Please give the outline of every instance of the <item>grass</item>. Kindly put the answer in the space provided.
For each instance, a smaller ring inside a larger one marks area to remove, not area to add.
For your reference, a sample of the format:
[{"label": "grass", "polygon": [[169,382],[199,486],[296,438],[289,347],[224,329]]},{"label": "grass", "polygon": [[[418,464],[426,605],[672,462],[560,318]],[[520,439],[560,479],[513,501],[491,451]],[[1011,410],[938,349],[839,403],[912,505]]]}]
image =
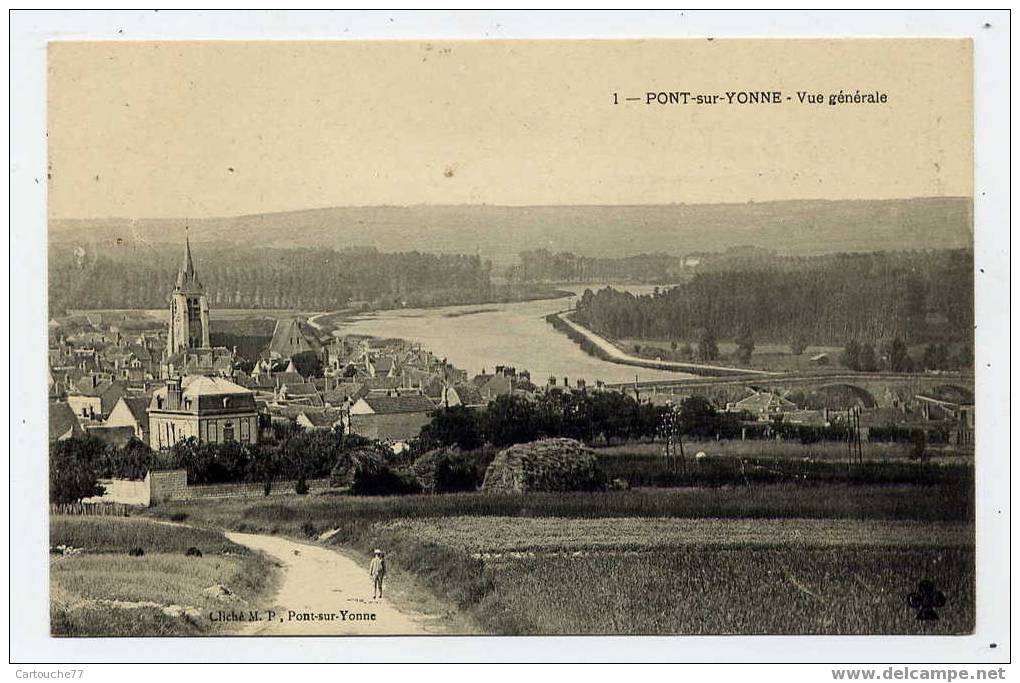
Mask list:
[{"label": "grass", "polygon": [[223,499],[171,503],[151,509],[148,514],[163,518],[185,511],[195,523],[238,531],[286,534],[300,538],[338,528],[345,529],[381,521],[466,516],[591,518],[622,517],[881,519],[931,521],[973,521],[973,490],[949,484],[940,486],[806,486],[790,485],[673,489],[641,489],[623,492],[550,494],[546,493],[508,494],[503,495],[475,493],[381,497],[328,496],[292,496],[253,500]]},{"label": "grass", "polygon": [[[684,438],[683,443],[685,453],[690,457],[701,451],[710,456],[743,457],[763,457],[793,460],[811,459],[841,463],[845,466],[847,459],[847,446],[845,442],[822,441],[807,444],[792,440],[736,439],[694,439]],[[863,454],[865,462],[903,462],[911,459],[913,444],[891,442],[869,442],[863,444]],[[649,442],[633,442],[617,445],[599,447],[594,450],[601,456],[618,456],[625,457],[656,456],[662,461],[664,445],[661,441]],[[928,446],[927,451],[929,458],[928,463],[910,462],[919,473],[925,466],[945,462],[954,462],[969,465],[974,454],[973,449],[950,446]]]},{"label": "grass", "polygon": [[791,519],[783,520],[743,519],[625,518],[583,519],[539,518],[451,517],[425,520],[397,520],[381,524],[382,530],[486,557],[534,553],[590,553],[608,551],[655,551],[688,546],[810,546],[817,547],[858,546],[974,546],[974,529],[970,523],[900,521]]},{"label": "grass", "polygon": [[[153,509],[150,514],[161,516],[187,514],[192,521],[216,527],[299,537],[338,528],[328,543],[360,554],[385,547],[391,570],[407,573],[490,633],[860,633],[967,632],[973,625],[973,490],[966,476],[933,485],[784,485],[639,490],[588,494],[456,494],[385,497],[324,496],[184,502]],[[918,625],[905,605],[905,593],[922,578],[932,578],[950,598],[952,615],[934,626]]]},{"label": "grass", "polygon": [[[263,556],[230,542],[220,532],[171,526],[140,518],[84,517],[51,517],[51,544],[85,549],[82,554],[52,555],[50,570],[51,632],[56,636],[91,637],[135,636],[189,636],[223,632],[227,624],[210,619],[211,612],[260,608],[274,589],[278,574],[276,565]],[[228,587],[230,595],[218,597],[203,592],[216,584]],[[186,557],[183,552],[192,546],[201,549],[202,557]],[[129,550],[143,548],[144,556],[130,556]]]},{"label": "grass", "polygon": [[[958,456],[949,456],[923,463],[901,458],[867,459],[848,468],[845,446],[828,443],[780,446],[772,442],[685,442],[687,468],[684,474],[666,468],[661,445],[627,447],[623,450],[603,449],[598,454],[599,467],[609,479],[623,479],[633,486],[712,486],[792,483],[806,486],[835,485],[889,485],[944,486],[963,491],[973,489],[973,468],[970,459]],[[706,454],[700,458],[694,457],[699,453]]]},{"label": "grass", "polygon": [[[541,556],[488,564],[485,576],[490,589],[474,609],[488,629],[505,634],[962,634],[974,631],[974,550],[965,548],[690,548],[627,555],[601,554],[581,557]],[[924,577],[931,579],[948,598],[937,622],[918,622],[906,599]]]},{"label": "grass", "polygon": [[170,553],[183,552],[190,547],[196,547],[205,554],[230,552],[241,555],[251,554],[248,550],[229,541],[219,532],[176,525],[160,524],[138,518],[124,517],[52,516],[50,524],[50,546],[62,545],[84,549],[89,553],[126,553],[133,548],[142,548],[145,552],[152,551]]},{"label": "grass", "polygon": [[[367,497],[330,495],[248,500],[191,501],[156,507],[149,514],[162,517],[180,516],[213,527],[307,538],[336,528],[328,543],[358,554],[385,547],[392,571],[412,576],[486,632],[503,634],[626,633],[960,633],[972,630],[974,609],[974,487],[972,458],[948,454],[925,464],[907,459],[905,447],[894,444],[868,444],[865,462],[848,470],[842,444],[745,441],[685,442],[689,456],[703,450],[702,459],[689,458],[689,474],[680,477],[666,469],[659,444],[629,444],[598,449],[599,464],[610,479],[620,478],[643,488],[600,493],[456,494]],[[923,578],[930,578],[951,598],[945,618],[933,626],[915,622],[905,596]]]}]

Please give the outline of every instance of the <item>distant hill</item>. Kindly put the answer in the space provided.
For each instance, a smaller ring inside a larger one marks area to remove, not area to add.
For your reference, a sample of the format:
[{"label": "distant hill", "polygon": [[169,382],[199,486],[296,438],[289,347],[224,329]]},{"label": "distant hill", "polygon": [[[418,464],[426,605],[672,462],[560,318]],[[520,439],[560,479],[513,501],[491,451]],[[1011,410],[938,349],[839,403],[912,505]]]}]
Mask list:
[{"label": "distant hill", "polygon": [[[237,243],[267,247],[316,246],[336,248],[373,247],[383,252],[416,251],[478,254],[499,264],[513,262],[519,251],[542,248],[593,257],[616,257],[647,253],[684,254],[721,251],[737,245],[768,248],[782,254],[805,255],[842,251],[864,251],[971,247],[973,214],[971,198],[946,197],[887,200],[831,201],[813,200],[734,204],[618,206],[543,206],[521,207],[477,205],[343,207],[225,218],[190,219],[192,243]],[[51,220],[49,230],[52,243],[108,243],[145,244],[179,242],[183,237],[184,219]]]}]

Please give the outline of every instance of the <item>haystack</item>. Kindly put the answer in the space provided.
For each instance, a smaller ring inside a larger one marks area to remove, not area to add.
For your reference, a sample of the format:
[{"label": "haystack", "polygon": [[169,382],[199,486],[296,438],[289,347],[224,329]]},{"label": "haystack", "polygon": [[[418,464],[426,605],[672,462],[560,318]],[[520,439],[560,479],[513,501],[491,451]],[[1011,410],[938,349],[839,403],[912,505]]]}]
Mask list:
[{"label": "haystack", "polygon": [[542,440],[525,444],[518,444],[498,453],[486,472],[482,490],[489,492],[517,492],[546,491],[551,492],[600,490],[604,487],[605,479],[598,467],[595,453],[576,440],[560,438]]},{"label": "haystack", "polygon": [[339,456],[332,470],[330,478],[330,485],[334,488],[356,488],[358,484],[367,479],[372,479],[378,477],[388,470],[381,454],[377,449],[367,448],[357,448],[342,452]]}]

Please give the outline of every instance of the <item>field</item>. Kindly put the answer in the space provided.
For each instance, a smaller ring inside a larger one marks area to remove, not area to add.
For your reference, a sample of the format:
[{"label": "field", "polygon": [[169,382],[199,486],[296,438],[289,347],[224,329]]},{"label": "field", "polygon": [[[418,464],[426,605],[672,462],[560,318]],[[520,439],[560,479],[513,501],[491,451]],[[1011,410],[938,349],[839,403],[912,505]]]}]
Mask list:
[{"label": "field", "polygon": [[[507,634],[616,633],[962,633],[972,630],[974,615],[973,493],[969,469],[933,468],[944,475],[928,485],[798,484],[644,489],[608,493],[494,495],[477,493],[388,497],[311,496],[264,500],[194,501],[152,509],[154,516],[186,515],[191,524],[307,539],[332,530],[329,544],[362,552],[385,547],[392,572],[408,574],[463,612],[488,633]],[[922,579],[931,579],[949,598],[942,619],[934,624],[916,621],[906,598]]]},{"label": "field", "polygon": [[638,518],[554,518],[470,517],[462,516],[415,520],[399,520],[378,525],[380,530],[443,545],[486,558],[508,555],[556,553],[582,555],[612,551],[616,552],[662,550],[691,546],[810,546],[814,547],[875,546],[973,546],[973,528],[967,523],[861,520],[797,519],[736,519]]},{"label": "field", "polygon": [[[812,548],[788,547],[699,547],[622,555],[600,554],[585,556],[546,555],[489,563],[490,593],[481,607],[491,628],[500,633],[558,634],[581,633],[643,634],[957,634],[974,630],[974,553],[968,548]],[[906,600],[922,578],[930,578],[949,599],[937,622],[917,622]]]},{"label": "field", "polygon": [[[50,523],[51,548],[62,546],[74,549],[66,554],[55,550],[51,557],[51,632],[56,636],[172,636],[201,635],[223,632],[223,623],[209,620],[210,611],[247,609],[272,592],[278,569],[266,559],[230,542],[218,531],[183,528],[138,518],[52,516]],[[229,595],[216,595],[206,590],[218,586],[228,587]],[[185,556],[188,548],[197,548],[202,556]]]},{"label": "field", "polygon": [[686,475],[671,471],[665,466],[662,443],[630,444],[596,449],[599,465],[609,479],[621,478],[633,486],[699,485],[704,486],[766,484],[915,484],[943,484],[957,486],[962,489],[972,486],[973,451],[966,452],[956,447],[929,447],[926,452],[926,463],[910,460],[910,445],[873,443],[866,444],[863,463],[848,467],[846,443],[820,442],[809,444],[763,440],[725,440],[721,441],[684,441],[687,464]]}]

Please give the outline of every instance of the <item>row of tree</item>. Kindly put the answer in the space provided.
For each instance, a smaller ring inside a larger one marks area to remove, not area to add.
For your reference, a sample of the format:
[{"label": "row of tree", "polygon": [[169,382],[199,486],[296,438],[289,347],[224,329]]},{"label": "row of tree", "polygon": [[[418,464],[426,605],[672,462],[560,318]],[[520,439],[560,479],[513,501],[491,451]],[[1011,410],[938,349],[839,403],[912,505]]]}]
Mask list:
[{"label": "row of tree", "polygon": [[90,436],[54,442],[50,447],[50,500],[55,503],[67,503],[104,493],[98,480],[109,478],[142,479],[149,470],[170,469],[187,469],[189,485],[235,482],[259,482],[270,488],[275,481],[287,480],[304,481],[309,479],[329,476],[342,454],[358,449],[377,448],[373,443],[362,437],[337,431],[304,430],[293,424],[276,423],[263,441],[255,445],[234,442],[220,443],[199,442],[195,437],[183,440],[167,451],[156,451],[134,438],[123,446],[117,447]]},{"label": "row of tree", "polygon": [[[498,448],[543,438],[564,437],[587,442],[653,438],[659,435],[664,416],[670,411],[669,407],[639,402],[632,397],[618,392],[565,392],[554,390],[532,399],[512,395],[499,397],[483,410],[473,410],[459,406],[437,409],[429,425],[423,426],[414,450],[423,451],[452,445],[468,451],[487,443]],[[736,415],[717,412],[705,398],[691,396],[678,407],[684,435],[712,436],[740,420]]]},{"label": "row of tree", "polygon": [[846,367],[852,370],[866,372],[886,371],[893,372],[914,372],[926,370],[954,370],[967,369],[973,367],[973,354],[972,347],[966,343],[959,344],[955,350],[946,344],[932,343],[925,346],[922,353],[918,356],[911,355],[906,344],[899,337],[883,342],[877,346],[852,340],[846,344],[839,360]]},{"label": "row of tree", "polygon": [[898,338],[907,343],[953,343],[971,339],[973,327],[973,253],[965,250],[829,255],[809,258],[778,258],[753,268],[703,273],[680,285],[643,296],[608,288],[596,292],[586,291],[579,300],[574,315],[577,322],[611,338],[666,339],[691,342],[706,330],[719,339],[752,338],[760,343],[841,345],[848,338],[875,345],[886,339]]},{"label": "row of tree", "polygon": [[[211,307],[321,310],[342,309],[351,300],[382,304],[427,304],[439,299],[453,303],[473,301],[490,288],[491,264],[475,255],[408,253],[381,253],[373,249],[334,250],[322,248],[283,249],[237,246],[202,245],[193,249],[200,282],[204,283]],[[118,308],[163,308],[181,262],[181,247],[170,245],[157,245],[143,249],[122,247],[107,249],[53,244],[49,253],[49,285],[50,310],[57,314],[69,309]]]},{"label": "row of tree", "polygon": [[569,252],[552,252],[544,248],[519,252],[519,263],[511,266],[506,270],[506,278],[513,282],[551,282],[558,283],[607,281],[646,282],[673,282],[684,276],[684,258],[665,254],[645,254],[616,258],[603,258],[579,256]]}]

